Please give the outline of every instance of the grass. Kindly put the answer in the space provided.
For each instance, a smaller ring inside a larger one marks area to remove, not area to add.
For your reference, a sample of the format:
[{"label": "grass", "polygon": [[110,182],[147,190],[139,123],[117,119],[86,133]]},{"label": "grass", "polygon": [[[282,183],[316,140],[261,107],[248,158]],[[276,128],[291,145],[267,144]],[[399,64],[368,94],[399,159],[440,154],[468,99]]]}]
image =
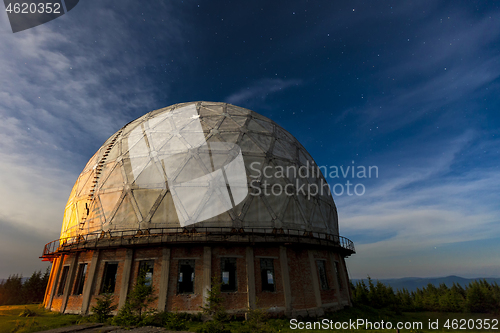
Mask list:
[{"label": "grass", "polygon": [[[0,306],[0,333],[25,333],[34,332],[66,326],[73,325],[81,321],[82,317],[78,315],[65,315],[55,312],[51,312],[36,304],[32,304],[28,305]],[[34,315],[27,317],[20,317],[19,315],[24,312],[25,313],[29,312]]]},{"label": "grass", "polygon": [[[422,329],[402,329],[399,333],[426,333],[449,332],[500,332],[500,322],[496,329],[483,330],[475,329],[446,329],[442,326],[447,320],[458,319],[498,319],[499,315],[485,314],[421,312],[402,313],[398,314],[392,311],[375,309],[368,307],[347,308],[347,309],[334,313],[326,315],[325,318],[334,322],[346,322],[364,319],[373,323],[383,320],[393,322],[393,329],[376,330],[354,329],[327,330],[323,329],[291,329],[289,319],[270,319],[265,323],[264,327],[280,333],[304,332],[345,332],[362,331],[367,333],[396,332],[395,326],[397,322],[409,323],[414,322],[420,322],[424,325]],[[35,304],[31,305],[0,306],[0,333],[26,333],[73,325],[82,322],[87,322],[86,318],[76,315],[65,315],[55,312],[50,312]],[[232,332],[247,332],[245,321],[227,323]],[[187,322],[188,330],[194,331],[202,324],[198,322]],[[436,330],[428,328],[429,319],[432,323],[438,321],[440,328]],[[322,319],[308,318],[303,318],[299,321],[313,323]],[[29,317],[19,317],[22,312],[26,314],[35,313]],[[253,332],[259,333],[254,329]]]},{"label": "grass", "polygon": [[[418,327],[414,327],[407,329],[401,329],[400,333],[413,333],[462,332],[467,331],[468,333],[477,332],[500,332],[500,319],[496,329],[469,329],[465,324],[465,329],[448,329],[443,327],[448,319],[450,325],[453,319],[457,319],[460,326],[460,319],[470,320],[487,319],[499,319],[498,315],[489,314],[467,313],[449,313],[427,312],[419,312],[397,313],[387,310],[375,309],[368,307],[359,307],[355,308],[350,308],[334,313],[326,315],[325,318],[334,322],[344,322],[355,321],[358,319],[363,319],[372,323],[384,321],[383,323],[392,322],[392,329],[365,329],[364,327],[357,329],[348,328],[348,329],[291,329],[289,319],[274,319],[268,321],[268,325],[273,328],[278,332],[286,333],[297,332],[350,332],[357,331],[378,333],[383,332],[396,332],[396,325],[398,322],[407,323],[411,325],[416,322],[422,323],[422,328]],[[303,322],[313,322],[320,321],[323,319],[308,318],[298,319]],[[435,323],[438,322],[438,329],[429,329],[429,322]]]}]

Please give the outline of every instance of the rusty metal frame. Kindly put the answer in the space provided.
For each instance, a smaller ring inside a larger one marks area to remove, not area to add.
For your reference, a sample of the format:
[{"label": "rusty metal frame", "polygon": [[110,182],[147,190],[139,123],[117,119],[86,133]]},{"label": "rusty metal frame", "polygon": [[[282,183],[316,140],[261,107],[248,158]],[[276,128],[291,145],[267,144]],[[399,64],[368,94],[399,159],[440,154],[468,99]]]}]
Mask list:
[{"label": "rusty metal frame", "polygon": [[281,229],[265,227],[258,228],[208,227],[198,227],[196,228],[155,228],[139,230],[133,230],[105,231],[57,239],[45,245],[41,259],[50,261],[64,253],[95,249],[175,244],[191,244],[195,243],[206,244],[214,243],[236,244],[240,243],[261,244],[265,243],[284,244],[306,244],[332,248],[336,248],[342,255],[348,256],[356,252],[352,241],[344,237],[325,233],[292,229]]}]

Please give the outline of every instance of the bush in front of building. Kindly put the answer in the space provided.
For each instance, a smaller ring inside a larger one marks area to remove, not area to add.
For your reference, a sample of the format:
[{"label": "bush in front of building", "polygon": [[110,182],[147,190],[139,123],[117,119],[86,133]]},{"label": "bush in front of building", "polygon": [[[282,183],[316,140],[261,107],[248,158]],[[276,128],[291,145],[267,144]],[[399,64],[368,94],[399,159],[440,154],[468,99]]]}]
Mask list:
[{"label": "bush in front of building", "polygon": [[113,311],[118,307],[115,305],[113,305],[114,295],[110,293],[104,293],[101,297],[97,298],[97,305],[92,307],[93,316],[93,320],[102,323],[107,321],[111,316],[112,311]]},{"label": "bush in front of building", "polygon": [[208,297],[207,297],[205,306],[202,306],[203,314],[209,318],[210,320],[204,323],[199,327],[196,330],[197,333],[231,333],[231,331],[226,327],[225,323],[229,320],[229,316],[226,311],[223,305],[224,298],[221,295],[221,284],[216,277],[213,277],[212,280],[211,288],[208,292]]},{"label": "bush in front of building", "polygon": [[212,277],[212,283],[211,288],[208,292],[208,297],[207,297],[205,306],[201,306],[202,311],[203,309],[203,314],[207,316],[214,321],[221,322],[225,322],[229,320],[229,317],[223,305],[224,299],[221,294],[221,283],[219,283],[216,277]]},{"label": "bush in front of building", "polygon": [[162,327],[167,329],[176,331],[183,330],[187,330],[189,327],[189,323],[197,322],[201,322],[201,314],[194,315],[192,314],[180,312],[171,312],[164,311],[158,312],[151,313],[147,316],[144,317],[140,324],[142,326],[151,326]]},{"label": "bush in front of building", "polygon": [[129,294],[124,305],[113,319],[113,324],[128,327],[141,325],[142,321],[147,319],[148,315],[153,315],[155,311],[149,309],[150,305],[157,299],[154,295],[154,288],[151,282],[147,280],[145,272],[141,272],[138,277],[136,282],[133,288]]}]

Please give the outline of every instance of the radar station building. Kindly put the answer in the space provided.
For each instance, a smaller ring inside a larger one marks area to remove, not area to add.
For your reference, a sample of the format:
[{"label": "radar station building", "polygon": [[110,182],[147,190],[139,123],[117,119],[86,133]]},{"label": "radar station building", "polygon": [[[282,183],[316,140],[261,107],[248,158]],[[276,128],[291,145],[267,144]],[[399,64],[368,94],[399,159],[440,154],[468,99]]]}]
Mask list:
[{"label": "radar station building", "polygon": [[271,120],[250,110],[224,103],[196,102],[175,105],[150,112],[126,125],[108,139],[89,161],[76,181],[65,208],[60,238],[47,244],[44,249],[42,259],[53,263],[44,301],[45,308],[64,313],[88,314],[102,293],[113,293],[118,308],[122,307],[140,272],[146,275],[146,282],[153,285],[156,298],[154,305],[160,311],[200,312],[214,279],[220,283],[225,309],[236,314],[256,307],[287,316],[316,315],[352,305],[345,259],[355,252],[353,242],[339,235],[337,209],[324,178],[306,149],[289,133]]}]

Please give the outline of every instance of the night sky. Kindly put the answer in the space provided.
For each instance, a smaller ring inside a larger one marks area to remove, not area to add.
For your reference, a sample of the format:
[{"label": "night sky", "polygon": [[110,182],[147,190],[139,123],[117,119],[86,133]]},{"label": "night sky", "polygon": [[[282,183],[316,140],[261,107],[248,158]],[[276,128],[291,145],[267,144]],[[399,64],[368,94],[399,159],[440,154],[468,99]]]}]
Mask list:
[{"label": "night sky", "polygon": [[292,133],[309,151],[319,166],[377,166],[379,176],[368,179],[353,177],[326,178],[330,184],[364,184],[364,195],[334,195],[339,215],[340,234],[354,241],[357,253],[346,260],[351,278],[385,278],[459,275],[465,277],[500,277],[500,152],[500,6],[492,1],[226,1],[176,1],[82,0],[70,13],[48,23],[13,35],[5,13],[0,15],[0,253],[0,279],[19,272],[29,276],[34,270],[48,267],[39,260],[44,244],[58,238],[65,204],[74,183],[85,164],[106,139],[130,121],[150,111],[176,103],[202,100],[227,102],[253,110],[268,117]]}]

